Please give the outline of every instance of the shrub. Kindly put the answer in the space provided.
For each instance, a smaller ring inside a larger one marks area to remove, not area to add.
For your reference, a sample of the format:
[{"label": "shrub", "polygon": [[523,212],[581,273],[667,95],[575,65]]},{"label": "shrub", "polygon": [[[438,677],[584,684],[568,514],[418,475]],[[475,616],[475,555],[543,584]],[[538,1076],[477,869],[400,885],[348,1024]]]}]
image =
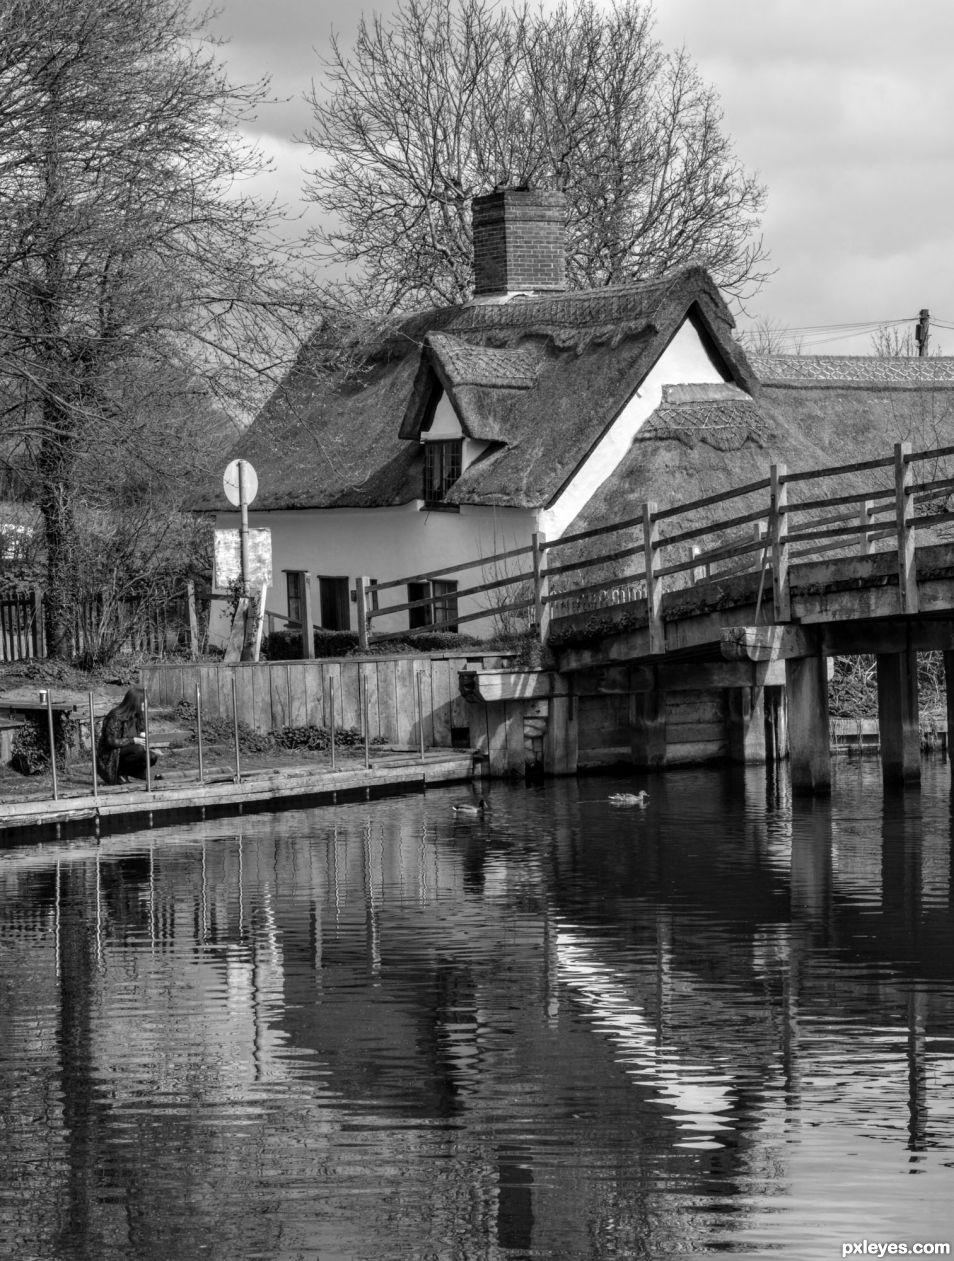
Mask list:
[{"label": "shrub", "polygon": [[[10,763],[11,768],[22,775],[37,775],[50,770],[49,741],[46,715],[42,714],[25,722],[18,731],[12,747]],[[57,712],[54,716],[54,739],[58,757],[64,756],[67,746],[74,734],[73,728],[76,724],[66,715]]]},{"label": "shrub", "polygon": [[[299,631],[276,630],[262,638],[261,657],[267,660],[294,660],[301,659],[301,637]],[[316,628],[314,632],[315,655],[320,658],[345,656],[356,647],[358,640],[357,633],[349,631],[333,631]]]}]

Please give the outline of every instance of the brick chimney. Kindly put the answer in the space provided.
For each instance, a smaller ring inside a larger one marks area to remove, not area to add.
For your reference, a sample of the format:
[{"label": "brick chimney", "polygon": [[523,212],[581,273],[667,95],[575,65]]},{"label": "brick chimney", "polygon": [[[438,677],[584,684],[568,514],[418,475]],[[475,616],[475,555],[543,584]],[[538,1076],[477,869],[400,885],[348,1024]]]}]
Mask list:
[{"label": "brick chimney", "polygon": [[521,188],[508,188],[474,198],[472,204],[475,284],[475,297],[502,296],[515,293],[562,292],[565,288],[565,197],[563,193]]}]

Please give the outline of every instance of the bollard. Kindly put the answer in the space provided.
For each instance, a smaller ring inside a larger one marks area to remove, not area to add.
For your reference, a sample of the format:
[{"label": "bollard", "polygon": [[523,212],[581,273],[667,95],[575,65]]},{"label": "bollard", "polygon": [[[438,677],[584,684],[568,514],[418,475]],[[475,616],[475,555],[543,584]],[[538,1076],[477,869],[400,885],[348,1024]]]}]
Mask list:
[{"label": "bollard", "polygon": [[233,723],[235,755],[235,784],[241,784],[241,771],[239,737],[239,725],[237,707],[236,684],[234,673],[231,679],[231,685],[233,712]]},{"label": "bollard", "polygon": [[198,756],[198,781],[201,785],[204,781],[203,740],[200,685],[196,682],[195,689]]},{"label": "bollard", "polygon": [[93,691],[88,692],[89,717],[90,721],[90,737],[92,772],[92,786],[94,799],[98,799],[98,776],[96,758],[96,741],[94,709]]},{"label": "bollard", "polygon": [[47,712],[47,721],[52,777],[52,788],[53,800],[58,800],[58,785],[55,752],[55,744],[54,723],[51,692],[48,690],[44,693]]},{"label": "bollard", "polygon": [[331,768],[334,772],[336,768],[336,739],[334,706],[335,698],[334,680],[329,677],[330,701],[330,729],[331,751]]},{"label": "bollard", "polygon": [[143,698],[143,705],[144,727],[146,774],[146,789],[147,793],[152,791],[151,768],[149,728],[149,711],[148,696],[144,691]]}]

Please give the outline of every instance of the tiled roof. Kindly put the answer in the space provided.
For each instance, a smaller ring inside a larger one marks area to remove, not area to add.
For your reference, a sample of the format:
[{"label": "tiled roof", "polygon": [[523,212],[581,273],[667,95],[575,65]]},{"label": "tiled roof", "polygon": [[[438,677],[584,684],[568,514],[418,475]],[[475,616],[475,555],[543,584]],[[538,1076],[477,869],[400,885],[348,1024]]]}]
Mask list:
[{"label": "tiled roof", "polygon": [[954,388],[954,358],[939,357],[819,356],[749,354],[749,360],[763,385],[794,385],[831,387],[839,385],[865,387]]}]

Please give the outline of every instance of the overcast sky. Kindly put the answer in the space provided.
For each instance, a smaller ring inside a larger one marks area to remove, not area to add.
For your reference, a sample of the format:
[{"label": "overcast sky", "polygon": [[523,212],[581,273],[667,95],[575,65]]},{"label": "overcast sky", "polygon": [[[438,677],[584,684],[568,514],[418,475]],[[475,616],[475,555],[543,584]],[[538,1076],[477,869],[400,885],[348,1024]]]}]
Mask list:
[{"label": "overcast sky", "polygon": [[[748,308],[751,319],[796,332],[806,353],[869,353],[872,335],[828,326],[904,320],[912,327],[922,306],[931,309],[933,347],[954,355],[954,302],[954,146],[950,134],[954,111],[954,4],[949,0],[922,0],[915,6],[892,0],[656,0],[656,36],[668,47],[684,46],[723,101],[726,128],[740,158],[769,188],[763,233],[776,273]],[[217,0],[221,11],[213,29],[230,41],[223,51],[234,79],[271,75],[274,93],[290,99],[261,112],[259,138],[276,163],[274,187],[284,202],[301,209],[301,169],[310,156],[293,138],[307,127],[310,113],[302,100],[334,28],[348,45],[360,8],[340,0]],[[366,8],[393,11],[392,0]]]}]

